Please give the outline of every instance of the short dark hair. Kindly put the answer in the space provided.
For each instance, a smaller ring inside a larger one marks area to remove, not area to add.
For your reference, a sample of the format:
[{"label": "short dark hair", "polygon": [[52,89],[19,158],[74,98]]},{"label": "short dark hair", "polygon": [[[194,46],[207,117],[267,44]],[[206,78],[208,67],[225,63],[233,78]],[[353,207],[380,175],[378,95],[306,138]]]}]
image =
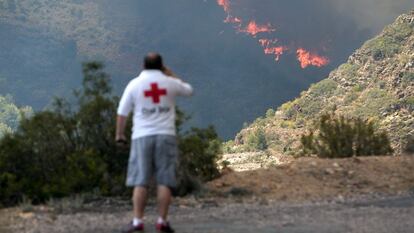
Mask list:
[{"label": "short dark hair", "polygon": [[162,70],[163,70],[163,60],[161,55],[157,53],[149,53],[145,56],[144,61],[144,69]]}]

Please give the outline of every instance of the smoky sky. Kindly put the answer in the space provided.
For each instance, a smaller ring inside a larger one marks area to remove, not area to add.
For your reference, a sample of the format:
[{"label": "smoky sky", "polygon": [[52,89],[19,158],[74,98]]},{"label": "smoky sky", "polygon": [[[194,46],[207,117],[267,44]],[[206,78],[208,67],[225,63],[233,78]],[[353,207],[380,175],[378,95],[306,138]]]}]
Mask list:
[{"label": "smoky sky", "polygon": [[[124,1],[122,5],[113,3],[105,8],[109,16],[114,12],[122,12],[122,18],[117,22],[121,25],[131,17],[139,23],[134,34],[130,31],[125,43],[132,46],[137,41],[148,40],[142,45],[129,49],[138,55],[150,50],[161,51],[166,57],[166,61],[181,75],[195,85],[197,94],[193,100],[183,102],[184,107],[193,115],[194,123],[204,125],[213,123],[224,138],[232,137],[242,126],[243,122],[249,122],[262,115],[269,108],[275,108],[284,102],[295,97],[312,83],[325,78],[331,70],[346,61],[347,57],[365,41],[380,32],[385,25],[391,23],[398,15],[408,11],[414,6],[414,2],[402,0],[395,1],[379,0],[353,0],[349,1],[331,0],[294,0],[290,1],[280,0],[231,0],[231,13],[245,20],[254,20],[263,24],[269,23],[277,29],[274,33],[257,36],[276,37],[282,45],[293,47],[303,47],[311,51],[328,56],[332,63],[322,68],[311,67],[304,70],[300,68],[294,51],[284,55],[279,63],[275,63],[272,56],[265,56],[256,39],[237,32],[232,25],[223,23],[226,14],[215,0],[194,1],[184,0],[177,0],[173,2],[156,0]],[[140,61],[140,55],[135,59]]]},{"label": "smoky sky", "polygon": [[[274,60],[274,56],[266,56],[255,38],[236,31],[234,25],[222,23],[227,15],[215,0],[116,0],[67,0],[84,7],[91,7],[96,15],[92,20],[106,30],[109,39],[95,37],[93,28],[79,32],[84,34],[80,37],[68,32],[62,43],[52,48],[45,46],[50,38],[61,38],[64,33],[59,31],[47,34],[50,30],[46,28],[31,29],[30,34],[20,33],[24,28],[13,30],[13,26],[7,26],[8,22],[0,20],[0,35],[13,35],[27,39],[15,42],[0,41],[0,75],[6,76],[9,83],[13,82],[16,91],[11,91],[20,104],[32,104],[30,96],[30,86],[43,87],[45,94],[51,89],[47,79],[54,80],[63,66],[66,70],[80,70],[73,63],[80,60],[95,59],[103,60],[107,65],[107,71],[111,74],[117,95],[121,93],[126,84],[140,73],[142,57],[149,51],[158,51],[163,55],[166,63],[180,76],[195,87],[195,95],[192,99],[180,100],[179,105],[192,116],[192,124],[198,126],[214,125],[223,139],[231,139],[242,127],[244,122],[251,122],[259,116],[263,116],[267,109],[276,108],[283,103],[296,97],[311,84],[324,78],[367,40],[379,33],[384,26],[390,23],[399,15],[414,8],[414,1],[402,0],[289,0],[232,0],[231,13],[246,20],[254,20],[263,24],[269,23],[276,28],[275,32],[259,36],[273,37],[279,39],[279,43],[291,47],[302,47],[328,57],[331,62],[323,68],[309,67],[301,70],[295,52],[290,51],[283,55],[277,64]],[[38,66],[19,67],[17,61],[14,69],[10,64],[12,60],[27,59],[28,65],[32,59],[47,64],[48,69],[55,67],[54,73],[39,68],[29,81],[22,80]],[[88,54],[87,46],[81,48],[79,38],[83,38],[83,44],[93,46],[95,52],[102,48],[113,47],[114,50],[106,54]],[[73,76],[72,80],[60,81],[59,87],[76,87],[80,85],[80,78]],[[36,57],[27,57],[31,48],[36,48]],[[21,97],[19,85],[27,89],[25,97]],[[42,48],[54,51],[42,55]],[[45,98],[42,105],[46,105],[51,100]],[[23,51],[14,47],[25,47]],[[42,37],[35,34],[37,29]],[[81,23],[73,19],[73,24]],[[58,39],[52,39],[56,45]],[[79,55],[73,59],[74,53]],[[79,85],[73,84],[75,79]],[[31,36],[38,39],[31,40]],[[35,2],[40,0],[29,0]]]}]

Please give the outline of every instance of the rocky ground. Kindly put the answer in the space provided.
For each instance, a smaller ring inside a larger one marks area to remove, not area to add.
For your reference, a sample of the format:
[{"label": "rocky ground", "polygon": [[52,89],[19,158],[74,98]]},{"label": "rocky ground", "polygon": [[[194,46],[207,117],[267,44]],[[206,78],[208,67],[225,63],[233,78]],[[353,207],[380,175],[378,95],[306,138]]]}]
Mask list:
[{"label": "rocky ground", "polygon": [[[171,210],[171,221],[179,233],[194,232],[205,233],[238,232],[242,233],[259,232],[315,233],[332,232],[373,232],[377,233],[402,232],[413,232],[414,226],[414,157],[408,156],[380,157],[334,160],[325,160],[313,158],[298,159],[289,163],[255,171],[233,172],[229,170],[220,178],[207,184],[205,191],[195,196],[176,199]],[[13,232],[29,232],[33,233],[54,232],[76,233],[97,232],[107,233],[118,232],[131,219],[130,200],[95,198],[97,199],[73,198],[34,207],[28,204],[23,204],[15,208],[0,210],[0,233]],[[148,209],[146,221],[146,232],[155,232],[153,224],[157,216],[155,202],[151,200]]]},{"label": "rocky ground", "polygon": [[[226,203],[206,201],[193,201],[193,205],[174,205],[171,211],[172,215],[170,220],[174,225],[178,233],[217,233],[234,232],[245,233],[258,232],[271,233],[276,232],[297,233],[301,232],[306,233],[359,232],[392,233],[411,233],[414,228],[414,196],[401,196],[397,197],[366,197],[354,200],[325,202],[305,202],[298,204],[279,202],[257,203],[253,202],[245,203]],[[0,212],[3,217],[7,215],[9,225],[1,225],[0,233],[15,232],[48,233],[52,232],[61,233],[84,233],[95,232],[108,233],[119,232],[125,223],[130,220],[130,212],[124,204],[118,205],[113,204],[111,209],[99,209],[62,213],[58,214],[51,210],[39,208],[31,212],[24,213],[16,209],[4,210]],[[153,224],[156,218],[155,205],[151,204],[148,209],[146,221],[146,232],[155,232]]]},{"label": "rocky ground", "polygon": [[[293,160],[286,160],[278,165],[269,165],[269,162],[255,162],[256,167],[268,167],[259,169],[247,171],[252,165],[246,154],[239,154],[235,157],[242,157],[243,163],[239,163],[233,162],[223,176],[206,185],[215,196],[220,196],[227,197],[233,195],[252,195],[260,198],[285,201],[296,201],[315,200],[340,197],[344,198],[359,195],[364,195],[374,193],[381,193],[393,195],[412,190],[414,187],[414,156],[394,156],[364,157],[344,159],[322,159],[306,157]],[[232,172],[233,169],[244,172]],[[275,162],[280,161],[276,158]]]}]

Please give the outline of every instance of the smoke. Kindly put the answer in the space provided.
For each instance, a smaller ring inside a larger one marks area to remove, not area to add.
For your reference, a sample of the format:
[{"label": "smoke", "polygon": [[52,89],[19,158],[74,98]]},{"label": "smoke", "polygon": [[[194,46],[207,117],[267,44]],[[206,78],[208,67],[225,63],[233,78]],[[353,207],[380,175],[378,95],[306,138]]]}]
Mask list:
[{"label": "smoke", "polygon": [[[224,139],[232,138],[245,122],[249,122],[262,115],[270,108],[275,108],[285,102],[294,98],[311,84],[326,77],[330,71],[346,60],[349,55],[365,41],[375,35],[400,14],[409,11],[414,5],[413,0],[233,0],[176,0],[172,1],[158,0],[125,0],[121,1],[105,0],[64,0],[53,4],[43,0],[10,0],[14,5],[0,3],[0,14],[8,19],[0,22],[1,51],[0,60],[0,74],[16,87],[10,93],[24,105],[32,105],[35,93],[46,93],[60,86],[68,89],[74,81],[63,80],[55,85],[56,76],[70,80],[61,73],[73,75],[72,80],[79,80],[79,74],[71,74],[65,70],[79,70],[78,60],[97,57],[107,64],[119,94],[131,78],[139,73],[142,56],[149,51],[158,51],[163,55],[167,64],[181,77],[195,86],[196,94],[190,101],[180,102],[185,111],[193,115],[193,123],[199,126],[214,124]],[[51,101],[42,95],[38,102],[39,108]],[[32,62],[37,60],[36,67],[50,63],[47,68],[38,68],[34,75]],[[53,50],[47,46],[50,41],[56,41]]]},{"label": "smoke", "polygon": [[329,2],[339,14],[345,15],[351,18],[355,21],[357,26],[361,29],[365,30],[369,30],[375,33],[379,32],[385,25],[391,23],[397,15],[399,15],[404,12],[407,12],[414,7],[414,2],[411,0],[345,0],[347,1],[339,0],[327,0],[327,4]]}]

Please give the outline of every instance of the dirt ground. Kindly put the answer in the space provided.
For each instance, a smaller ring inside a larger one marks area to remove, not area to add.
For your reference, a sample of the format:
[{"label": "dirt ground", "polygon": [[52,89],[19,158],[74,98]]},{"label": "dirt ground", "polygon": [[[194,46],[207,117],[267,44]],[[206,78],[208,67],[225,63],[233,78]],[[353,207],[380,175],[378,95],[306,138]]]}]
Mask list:
[{"label": "dirt ground", "polygon": [[341,159],[300,158],[292,162],[264,169],[240,172],[233,172],[229,169],[222,177],[207,184],[208,189],[215,195],[220,197],[239,196],[245,196],[252,195],[267,200],[294,201],[302,201],[339,198],[345,198],[355,196],[375,193],[390,194],[398,194],[414,190],[414,156],[388,156],[384,157],[368,157]]},{"label": "dirt ground", "polygon": [[[171,221],[178,233],[223,233],[227,232],[250,233],[262,232],[267,233],[279,232],[294,233],[313,233],[352,232],[361,233],[365,232],[386,233],[392,232],[411,233],[414,226],[414,157],[401,156],[399,157],[375,157],[328,160],[312,158],[301,158],[290,163],[269,168],[242,172],[225,171],[222,177],[207,184],[205,190],[197,195],[176,199],[171,209]],[[76,199],[62,202],[51,203],[45,206],[21,206],[14,208],[0,210],[0,233],[17,232],[40,233],[58,232],[65,233],[79,233],[96,232],[107,233],[118,232],[131,218],[131,200],[99,198],[88,202]],[[155,232],[153,224],[157,218],[155,201],[151,199],[147,209],[146,232]]]},{"label": "dirt ground", "polygon": [[[278,232],[289,233],[400,233],[412,233],[414,228],[414,196],[364,197],[343,201],[288,203],[270,201],[266,203],[250,202],[231,203],[202,200],[187,200],[185,205],[177,200],[171,209],[170,220],[178,233],[227,233],[231,232],[244,233],[274,233]],[[17,209],[0,210],[0,216],[8,218],[7,223],[1,221],[0,233],[18,232],[33,233],[89,233],[93,232],[108,233],[120,232],[124,225],[131,220],[131,213],[128,206],[114,202],[102,209],[96,208],[57,213],[50,209],[38,207],[30,212],[23,212]],[[145,232],[156,232],[153,225],[157,218],[155,205],[152,203],[148,206],[145,221]]]}]

